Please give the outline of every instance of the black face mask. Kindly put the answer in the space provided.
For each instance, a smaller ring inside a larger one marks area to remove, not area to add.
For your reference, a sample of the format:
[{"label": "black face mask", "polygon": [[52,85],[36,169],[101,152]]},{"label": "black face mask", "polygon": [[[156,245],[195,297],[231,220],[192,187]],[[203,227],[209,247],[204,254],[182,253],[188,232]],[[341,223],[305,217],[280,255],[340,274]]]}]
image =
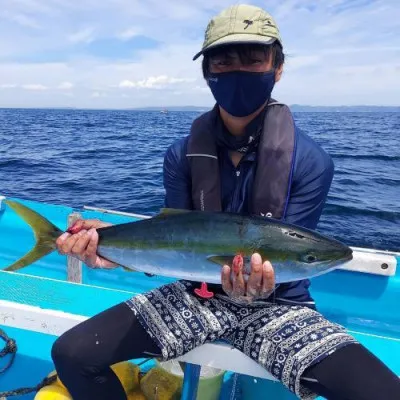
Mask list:
[{"label": "black face mask", "polygon": [[218,105],[222,107],[229,114],[236,117],[244,117],[253,113],[258,109],[270,98],[275,82],[275,69],[265,72],[259,72],[237,71],[218,73],[210,73],[207,81],[213,95]]}]

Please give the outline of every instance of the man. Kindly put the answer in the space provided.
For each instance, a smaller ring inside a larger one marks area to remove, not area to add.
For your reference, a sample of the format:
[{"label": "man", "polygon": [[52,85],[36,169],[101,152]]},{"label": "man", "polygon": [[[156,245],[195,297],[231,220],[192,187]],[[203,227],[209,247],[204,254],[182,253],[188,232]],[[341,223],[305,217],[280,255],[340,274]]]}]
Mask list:
[{"label": "man", "polygon": [[[205,292],[192,282],[180,281],[136,297],[105,311],[67,332],[56,341],[52,354],[60,378],[70,391],[74,399],[95,398],[125,399],[122,388],[109,366],[116,362],[149,354],[160,356],[165,359],[174,358],[205,342],[220,339],[228,341],[268,370],[301,399],[312,399],[318,394],[330,399],[400,399],[400,380],[341,327],[324,319],[315,309],[307,280],[275,286],[273,266],[255,253],[251,260],[252,272],[246,280],[242,273],[243,263],[223,267],[220,285],[209,285]],[[216,107],[194,121],[190,135],[173,143],[166,153],[164,165],[164,181],[167,207],[254,214],[277,218],[310,228],[316,228],[333,176],[333,163],[329,156],[311,139],[296,127],[288,108],[271,98],[273,87],[281,79],[284,61],[283,46],[276,23],[268,13],[257,7],[240,5],[228,8],[209,22],[202,50],[195,57],[203,54],[203,74],[216,100]],[[57,242],[60,253],[75,255],[92,267],[111,268],[116,266],[96,255],[98,237],[95,229],[104,224],[91,220],[78,222],[72,229],[75,234],[66,234]],[[93,345],[93,334],[101,336],[102,347]]]}]

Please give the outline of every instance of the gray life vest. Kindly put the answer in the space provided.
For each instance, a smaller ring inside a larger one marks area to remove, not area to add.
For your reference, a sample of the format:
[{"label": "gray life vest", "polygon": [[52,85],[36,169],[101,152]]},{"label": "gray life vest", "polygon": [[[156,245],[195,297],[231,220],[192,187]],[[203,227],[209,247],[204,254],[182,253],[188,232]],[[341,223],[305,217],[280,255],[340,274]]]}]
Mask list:
[{"label": "gray life vest", "polygon": [[[284,217],[290,192],[294,159],[295,139],[295,130],[293,117],[290,110],[286,105],[273,100],[269,105],[265,117],[257,152],[256,170],[251,198],[250,210],[252,214],[265,216],[280,219]],[[214,132],[216,113],[214,109],[197,118],[192,125],[188,143],[187,155],[191,169],[192,195],[193,206],[196,210],[209,211],[221,211],[221,188],[218,155]]]}]

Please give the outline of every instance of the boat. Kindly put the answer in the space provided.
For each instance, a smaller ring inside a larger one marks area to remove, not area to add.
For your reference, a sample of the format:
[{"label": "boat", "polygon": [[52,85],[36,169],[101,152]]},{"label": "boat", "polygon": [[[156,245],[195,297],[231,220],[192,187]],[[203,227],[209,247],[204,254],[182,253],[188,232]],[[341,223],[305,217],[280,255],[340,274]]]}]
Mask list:
[{"label": "boat", "polygon": [[[27,387],[23,398],[34,399],[40,384],[49,384],[49,375],[54,369],[50,354],[51,345],[58,336],[79,322],[115,304],[169,282],[175,279],[127,272],[121,268],[110,271],[88,268],[77,260],[54,252],[19,271],[11,272],[2,270],[30,250],[35,242],[32,229],[10,208],[3,203],[4,195],[0,199],[0,334],[3,338],[5,351],[0,353],[0,397],[9,398],[4,393]],[[397,309],[400,296],[400,253],[354,247],[354,260],[339,269],[312,279],[311,292],[317,303],[319,311],[332,320],[342,325],[400,376],[400,314]],[[261,392],[268,398],[283,400],[296,399],[293,395],[268,373],[249,358],[224,343],[207,343],[176,360],[185,363],[181,393],[181,400],[198,399],[201,394],[198,389],[202,371],[206,368],[213,368],[224,372],[220,388],[219,399],[256,400]],[[150,216],[84,206],[78,210],[68,206],[16,198],[10,198],[32,208],[47,218],[64,231],[71,221],[79,217],[95,218],[114,223],[136,221]],[[150,371],[157,365],[152,359],[130,360]]]}]

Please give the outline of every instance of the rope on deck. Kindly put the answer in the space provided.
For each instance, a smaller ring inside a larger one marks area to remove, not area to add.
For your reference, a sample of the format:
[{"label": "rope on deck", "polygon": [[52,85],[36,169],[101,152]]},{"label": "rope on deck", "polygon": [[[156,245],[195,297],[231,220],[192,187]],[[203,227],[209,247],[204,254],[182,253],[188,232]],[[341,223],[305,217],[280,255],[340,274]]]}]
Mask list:
[{"label": "rope on deck", "polygon": [[1,329],[0,330],[0,337],[5,341],[5,345],[3,349],[2,349],[0,353],[0,357],[5,357],[6,355],[11,354],[11,356],[6,366],[0,369],[0,373],[4,372],[13,364],[17,350],[17,346],[15,340],[11,338]]},{"label": "rope on deck", "polygon": [[[34,387],[25,387],[13,390],[8,391],[0,392],[0,400],[6,400],[7,397],[23,395],[38,391],[43,387],[51,384],[56,381],[57,377],[56,375],[44,378],[39,384]],[[17,349],[17,345],[15,340],[11,338],[0,328],[0,336],[5,342],[5,346],[0,352],[0,357],[4,357],[10,354],[11,356],[6,366],[0,369],[0,373],[4,372],[11,367],[14,361],[16,355]]]},{"label": "rope on deck", "polygon": [[42,380],[39,384],[33,387],[25,387],[13,390],[8,391],[0,392],[0,400],[7,400],[8,397],[25,395],[33,392],[37,392],[44,387],[53,383],[56,381],[57,377],[56,375],[52,375],[54,376],[47,377]]}]

